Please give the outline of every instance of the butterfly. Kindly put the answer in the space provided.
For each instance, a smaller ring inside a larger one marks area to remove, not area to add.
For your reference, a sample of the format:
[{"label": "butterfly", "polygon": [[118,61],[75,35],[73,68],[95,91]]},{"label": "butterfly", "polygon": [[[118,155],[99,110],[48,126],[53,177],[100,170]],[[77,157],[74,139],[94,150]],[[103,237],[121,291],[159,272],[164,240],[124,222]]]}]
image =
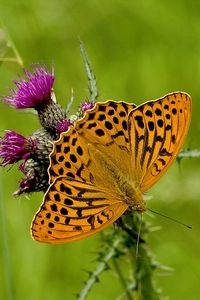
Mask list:
[{"label": "butterfly", "polygon": [[175,159],[182,145],[188,131],[191,117],[191,99],[189,95],[183,92],[174,92],[156,100],[150,101],[138,106],[128,103],[109,100],[103,103],[97,102],[93,108],[87,111],[84,116],[68,129],[68,131],[61,134],[59,140],[54,143],[53,150],[50,155],[49,178],[49,187],[44,197],[43,203],[33,219],[31,230],[33,238],[40,242],[56,244],[70,242],[84,238],[102,230],[114,222],[128,209],[141,213],[146,210],[146,204],[142,195],[153,186],[167,170]]}]

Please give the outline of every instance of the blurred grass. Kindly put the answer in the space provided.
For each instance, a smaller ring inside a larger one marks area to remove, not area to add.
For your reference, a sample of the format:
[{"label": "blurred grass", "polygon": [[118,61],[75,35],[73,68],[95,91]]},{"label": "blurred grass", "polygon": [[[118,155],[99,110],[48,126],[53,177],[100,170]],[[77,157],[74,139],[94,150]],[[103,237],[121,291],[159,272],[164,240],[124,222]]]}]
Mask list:
[{"label": "blurred grass", "polygon": [[[59,102],[65,105],[70,96],[73,87],[75,96],[74,110],[79,101],[87,97],[87,83],[80,54],[78,37],[82,38],[97,78],[101,101],[111,98],[117,100],[121,99],[137,103],[156,98],[173,91],[182,90],[191,94],[193,99],[193,114],[191,127],[185,147],[200,148],[200,125],[199,121],[200,103],[200,20],[199,16],[200,2],[183,0],[173,1],[144,0],[140,1],[105,0],[81,1],[76,0],[58,1],[27,0],[11,1],[0,0],[0,15],[2,24],[10,36],[24,62],[25,67],[36,62],[43,62],[49,66],[54,65],[56,77],[55,90]],[[58,246],[44,245],[33,242],[29,234],[30,221],[42,200],[42,194],[31,195],[29,200],[24,197],[15,200],[10,194],[16,189],[20,174],[15,167],[10,170],[0,170],[3,189],[0,201],[3,201],[5,223],[10,256],[10,265],[14,288],[14,299],[41,299],[45,300],[66,299],[74,299],[87,275],[83,270],[90,270],[95,264],[95,254],[101,246],[98,235],[76,243]],[[177,162],[150,192],[153,198],[148,204],[151,208],[181,220],[192,225],[193,229],[189,230],[160,217],[151,218],[146,216],[154,225],[161,225],[162,230],[151,233],[149,243],[159,262],[174,268],[174,272],[168,276],[157,276],[158,286],[163,287],[163,295],[169,296],[171,300],[198,299],[200,292],[200,267],[199,258],[200,242],[199,231],[200,227],[199,176],[200,164],[198,159],[183,159],[179,168]],[[29,113],[19,112],[0,104],[1,115],[0,122],[0,129],[14,129],[24,134],[29,134],[38,127],[37,117]],[[101,282],[96,285],[88,298],[89,300],[114,299],[123,291],[111,270],[101,276]],[[22,73],[20,65],[9,62],[0,65],[0,95],[7,94],[12,80]],[[9,299],[6,281],[6,268],[0,268],[0,299]],[[5,265],[4,246],[1,227],[0,234],[0,260],[1,266]]]}]

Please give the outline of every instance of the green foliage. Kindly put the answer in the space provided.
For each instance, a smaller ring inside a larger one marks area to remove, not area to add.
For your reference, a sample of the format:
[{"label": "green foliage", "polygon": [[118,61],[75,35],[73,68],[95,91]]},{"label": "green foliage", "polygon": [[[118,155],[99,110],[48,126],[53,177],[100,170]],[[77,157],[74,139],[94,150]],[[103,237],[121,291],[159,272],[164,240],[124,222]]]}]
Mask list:
[{"label": "green foliage", "polygon": [[21,66],[23,66],[23,62],[21,57],[14,43],[9,36],[5,29],[1,28],[0,31],[0,62],[3,63],[3,62],[14,63],[18,64]]},{"label": "green foliage", "polygon": [[[137,214],[128,214],[123,217],[118,224],[121,230],[117,230],[107,235],[102,233],[102,250],[98,253],[97,266],[93,271],[89,272],[89,277],[77,299],[80,300],[85,300],[87,297],[94,284],[100,281],[100,275],[105,271],[112,269],[117,275],[119,281],[123,288],[123,292],[122,296],[128,299],[139,299],[143,300],[146,299],[159,300],[160,298],[158,292],[155,287],[153,274],[159,266],[154,260],[144,240],[145,237],[149,231],[149,228],[145,222],[141,220]],[[141,226],[140,235],[137,246],[137,240],[133,234],[133,228],[137,228]],[[124,274],[124,269],[121,263],[121,259],[122,255],[126,257],[128,269],[126,269],[126,274]]]}]

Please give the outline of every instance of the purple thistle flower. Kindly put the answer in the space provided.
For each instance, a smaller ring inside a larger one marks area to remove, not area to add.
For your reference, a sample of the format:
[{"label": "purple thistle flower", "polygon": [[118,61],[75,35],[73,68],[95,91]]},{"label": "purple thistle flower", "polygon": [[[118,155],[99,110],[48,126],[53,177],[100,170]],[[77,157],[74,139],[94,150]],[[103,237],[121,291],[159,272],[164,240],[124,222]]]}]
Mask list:
[{"label": "purple thistle flower", "polygon": [[23,193],[27,193],[31,192],[31,187],[34,186],[34,180],[35,179],[31,178],[25,177],[27,178],[22,179],[19,184],[19,189],[13,193],[14,196],[18,196],[22,194]]},{"label": "purple thistle flower", "polygon": [[40,67],[35,67],[32,73],[26,70],[24,71],[26,79],[21,78],[21,79],[14,81],[15,85],[16,85],[17,89],[13,89],[11,95],[3,98],[3,102],[4,102],[18,109],[33,108],[37,109],[39,107],[43,104],[48,103],[51,99],[51,94],[54,81],[54,74],[49,72],[44,66],[38,66]]},{"label": "purple thistle flower", "polygon": [[8,130],[5,131],[5,136],[2,138],[0,138],[0,158],[1,156],[2,160],[0,163],[1,166],[4,166],[8,164],[12,164],[22,159],[27,159],[33,151],[35,148],[36,141],[32,140],[31,138],[27,139],[21,135],[14,131]]},{"label": "purple thistle flower", "polygon": [[25,175],[25,178],[21,180],[19,184],[19,189],[13,194],[18,195],[23,193],[27,193],[35,191],[45,191],[48,186],[48,177],[49,155],[52,150],[52,141],[51,136],[48,132],[43,129],[39,129],[30,136],[26,138],[14,131],[9,130],[5,131],[5,136],[0,139],[0,166],[5,166],[9,164],[13,164],[21,160],[23,160],[18,169]]},{"label": "purple thistle flower", "polygon": [[39,191],[46,191],[48,187],[48,175],[47,168],[48,170],[48,165],[39,163],[40,162],[35,162],[33,159],[29,158],[24,162],[20,164],[19,169],[25,176],[19,183],[19,187],[17,191],[15,191],[13,195],[17,196],[23,193],[27,193]]},{"label": "purple thistle flower", "polygon": [[94,106],[94,102],[88,101],[86,101],[82,103],[80,107],[82,113],[83,113],[88,110],[93,108]]},{"label": "purple thistle flower", "polygon": [[45,66],[36,65],[31,72],[24,70],[24,78],[14,81],[16,88],[12,89],[10,95],[2,99],[3,102],[17,109],[34,108],[37,112],[40,123],[43,127],[35,132],[27,138],[14,131],[10,130],[5,131],[4,137],[0,137],[0,166],[5,166],[9,164],[13,164],[21,160],[19,170],[23,173],[23,177],[19,183],[18,190],[13,194],[18,195],[24,193],[28,193],[36,191],[46,191],[49,185],[49,179],[48,170],[50,161],[49,160],[49,154],[51,153],[53,146],[53,142],[59,138],[61,133],[67,131],[77,118],[82,117],[84,112],[94,107],[94,101],[84,101],[81,105],[74,119],[68,117],[67,112],[62,106],[55,101],[53,91],[53,86],[55,78],[53,72],[49,72]]},{"label": "purple thistle flower", "polygon": [[56,126],[56,131],[57,133],[61,133],[67,131],[69,127],[73,124],[71,120],[69,119],[65,119],[63,120],[58,122]]}]

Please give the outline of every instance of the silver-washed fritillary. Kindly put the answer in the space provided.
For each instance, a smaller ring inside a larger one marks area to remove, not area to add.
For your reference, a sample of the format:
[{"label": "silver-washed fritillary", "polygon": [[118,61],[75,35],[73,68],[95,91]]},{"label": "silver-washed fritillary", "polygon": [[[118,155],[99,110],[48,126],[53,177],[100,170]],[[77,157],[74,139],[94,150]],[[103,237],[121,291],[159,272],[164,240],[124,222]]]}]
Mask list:
[{"label": "silver-washed fritillary", "polygon": [[34,218],[32,225],[32,235],[34,239],[41,242],[57,244],[79,240],[98,232],[114,222],[129,208],[138,212],[145,212],[146,206],[142,194],[158,181],[175,159],[182,145],[190,124],[191,114],[191,99],[188,94],[181,92],[175,92],[156,100],[147,102],[139,106],[122,102],[109,101],[102,103],[96,103],[94,107],[85,113],[84,117],[71,126],[67,132],[62,133],[59,140],[54,143],[54,147],[50,156],[49,179],[50,186],[45,195],[43,203]]}]

